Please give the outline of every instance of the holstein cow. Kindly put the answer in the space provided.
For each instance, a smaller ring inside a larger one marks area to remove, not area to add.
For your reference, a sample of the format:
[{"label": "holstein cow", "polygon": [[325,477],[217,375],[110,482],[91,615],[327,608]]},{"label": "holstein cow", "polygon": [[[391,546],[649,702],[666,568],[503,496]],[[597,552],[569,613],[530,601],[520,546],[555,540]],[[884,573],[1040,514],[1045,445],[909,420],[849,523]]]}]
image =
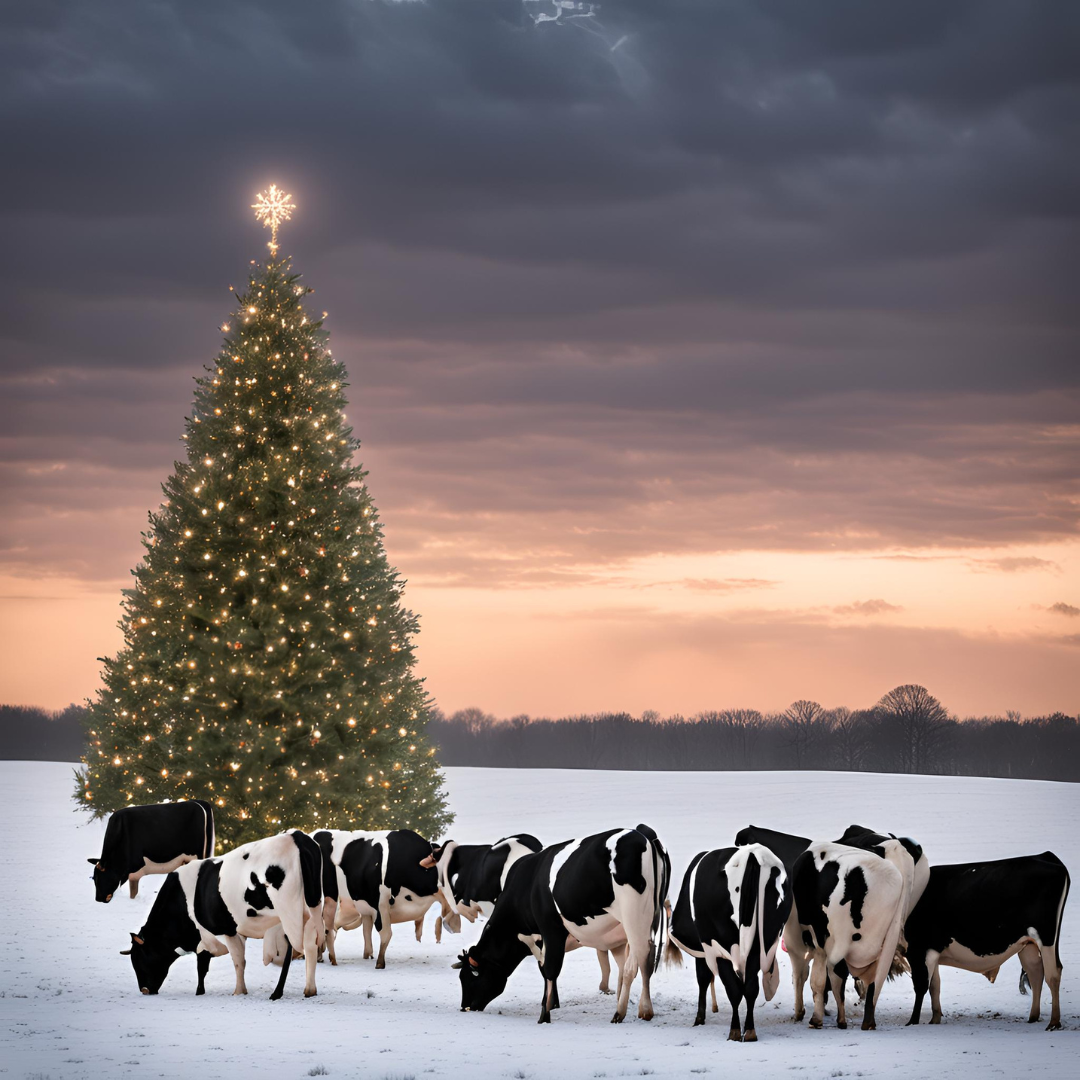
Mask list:
[{"label": "holstein cow", "polygon": [[815,1009],[809,1025],[819,1029],[823,1024],[826,972],[830,981],[837,1006],[837,1026],[846,1029],[841,964],[867,986],[862,1030],[875,1029],[875,1004],[891,968],[902,930],[905,893],[905,876],[893,862],[872,852],[836,843],[813,843],[796,861],[793,872],[793,896],[805,945],[812,950],[814,962],[812,979]]},{"label": "holstein cow", "polygon": [[[695,957],[699,996],[695,1026],[705,1023],[707,991],[718,974],[726,990],[732,1007],[729,1040],[756,1042],[754,1008],[758,992],[758,973],[762,974],[766,1000],[772,1000],[778,985],[776,952],[792,904],[787,874],[781,860],[765,846],[756,844],[699,853],[687,869],[671,920],[668,944],[668,959],[681,964],[680,949]],[[745,1024],[740,1032],[739,1003],[746,1000]]]},{"label": "holstein cow", "polygon": [[625,1018],[631,985],[639,970],[643,974],[638,1016],[649,1021],[653,1015],[649,985],[658,957],[671,862],[652,828],[641,824],[635,829],[610,830],[581,839],[566,841],[520,858],[511,868],[503,890],[477,944],[462,953],[454,967],[461,969],[462,1011],[480,1011],[503,992],[510,975],[530,952],[538,959],[545,984],[539,1023],[549,1023],[551,1009],[558,1007],[557,983],[566,951],[582,946],[614,952],[619,967],[618,996],[614,1024]]},{"label": "holstein cow", "polygon": [[986,862],[932,866],[924,893],[906,923],[908,953],[916,999],[909,1024],[918,1024],[926,990],[931,991],[932,1025],[941,1022],[939,965],[946,965],[982,973],[993,983],[1001,964],[1017,953],[1033,994],[1028,1023],[1039,1021],[1041,990],[1044,973],[1052,995],[1052,1011],[1047,1030],[1060,1029],[1059,989],[1062,969],[1059,944],[1063,912],[1071,881],[1063,862],[1050,851],[1042,854]]},{"label": "holstein cow", "polygon": [[[804,941],[795,904],[791,904],[783,934],[783,946],[788,955],[792,969],[792,980],[794,993],[795,1021],[800,1022],[805,1016],[804,987],[810,972],[811,959],[813,951]],[[809,838],[751,825],[736,833],[735,844],[739,846],[762,844],[781,860],[788,878],[788,893],[790,897],[794,865],[797,859],[812,844]],[[714,994],[713,1011],[717,1011]]]},{"label": "holstein cow", "polygon": [[108,821],[101,856],[86,860],[94,866],[93,878],[97,902],[108,903],[123,882],[128,881],[131,899],[137,896],[140,878],[150,874],[167,874],[189,861],[213,857],[215,842],[214,818],[211,804],[200,799],[172,803],[126,807],[114,812]]},{"label": "holstein cow", "polygon": [[[444,922],[453,934],[460,931],[461,915],[472,923],[480,915],[488,916],[504,886],[511,866],[522,856],[540,851],[543,845],[537,838],[529,834],[517,834],[503,838],[493,844],[463,845],[451,840],[435,846],[420,866],[437,868],[440,890],[450,915],[444,914]],[[610,958],[606,949],[597,952],[601,970],[600,992],[610,995]]]},{"label": "holstein cow", "polygon": [[[318,944],[323,940],[321,852],[317,844],[301,830],[290,831],[237,847],[221,857],[188,863],[170,874],[158,894],[146,922],[138,934],[132,934],[129,954],[142,993],[157,994],[177,956],[193,952],[197,954],[198,995],[205,993],[204,981],[211,957],[230,953],[236,972],[235,995],[246,994],[244,941],[250,937],[261,938],[280,922],[288,944],[301,944],[306,958],[305,996],[316,995],[315,967]],[[286,947],[280,977],[270,1000],[281,999],[292,956],[292,947]]]},{"label": "holstein cow", "polygon": [[[416,939],[420,941],[424,918],[430,907],[440,899],[437,870],[419,864],[432,853],[432,844],[411,830],[370,832],[364,831],[321,830],[312,835],[323,852],[324,921],[331,964],[337,964],[334,940],[337,927],[350,930],[362,925],[365,945],[364,959],[373,957],[372,925],[379,934],[380,944],[376,968],[385,969],[385,957],[394,924],[409,922],[415,925]],[[441,915],[436,921],[436,942],[441,941]]]}]

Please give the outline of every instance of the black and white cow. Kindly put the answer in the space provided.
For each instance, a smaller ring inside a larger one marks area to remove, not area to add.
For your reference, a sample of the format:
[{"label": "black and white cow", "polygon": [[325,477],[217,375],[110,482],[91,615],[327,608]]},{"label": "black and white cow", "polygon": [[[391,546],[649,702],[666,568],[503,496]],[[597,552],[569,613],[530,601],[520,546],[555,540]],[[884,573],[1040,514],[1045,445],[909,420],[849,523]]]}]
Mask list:
[{"label": "black and white cow", "polygon": [[[687,868],[670,923],[668,957],[681,965],[680,949],[695,958],[699,995],[695,1026],[705,1023],[707,992],[719,974],[732,1007],[729,1040],[756,1042],[754,1008],[758,992],[758,976],[761,972],[766,1000],[773,998],[778,984],[776,953],[792,905],[787,873],[780,858],[765,846],[757,844],[698,853]],[[746,1003],[745,1025],[740,1031],[739,1002]]]},{"label": "black and white cow", "polygon": [[[372,926],[379,933],[380,946],[375,968],[384,969],[386,950],[392,936],[392,925],[407,922],[415,924],[416,939],[420,940],[424,918],[432,905],[440,900],[438,874],[434,867],[420,864],[432,854],[432,844],[411,830],[368,831],[321,830],[312,835],[323,852],[324,917],[331,964],[337,963],[334,941],[337,928],[348,930],[363,926],[366,959],[373,957]],[[436,921],[436,940],[441,941],[441,915]]]},{"label": "black and white cow", "polygon": [[94,866],[93,878],[97,902],[108,903],[122,883],[128,881],[131,898],[137,897],[140,878],[152,874],[167,874],[189,861],[213,857],[215,842],[213,807],[203,799],[170,803],[126,807],[112,813],[107,826],[101,856],[86,860]]},{"label": "black and white cow", "polygon": [[[280,922],[287,942],[302,945],[306,960],[305,996],[316,995],[315,968],[318,945],[323,940],[321,852],[318,845],[304,832],[293,830],[243,845],[220,857],[191,862],[170,873],[155,900],[147,920],[138,934],[132,934],[129,954],[142,994],[157,994],[177,956],[196,952],[198,978],[197,995],[204,994],[204,979],[211,957],[230,953],[236,972],[235,994],[246,994],[244,941],[250,937],[261,938]],[[281,998],[293,951],[286,947],[281,974],[270,1000]]]},{"label": "black and white cow", "polygon": [[[804,987],[810,972],[813,951],[804,941],[795,904],[791,903],[783,934],[783,945],[791,964],[794,995],[795,1021],[800,1022],[805,1016]],[[742,829],[736,834],[735,841],[736,846],[762,844],[781,860],[788,878],[788,892],[790,897],[794,866],[797,859],[813,842],[808,838],[751,825]]]},{"label": "black and white cow", "polygon": [[653,1015],[649,985],[658,957],[670,870],[668,855],[652,829],[641,824],[635,829],[617,829],[557,844],[516,860],[478,943],[462,953],[454,967],[460,968],[462,1011],[481,1011],[504,990],[510,975],[530,953],[538,959],[545,984],[539,1023],[550,1023],[550,1010],[558,1007],[557,982],[566,952],[580,946],[613,952],[619,967],[618,998],[613,1023],[625,1018],[631,985],[639,970],[643,974],[638,1016],[649,1021]]},{"label": "black and white cow", "polygon": [[[892,862],[904,876],[904,916],[906,920],[926,888],[930,872],[929,862],[920,844],[908,837],[897,837],[893,834],[883,834],[863,826],[850,825],[836,842],[872,852]],[[902,935],[901,946],[905,942]]]},{"label": "black and white cow", "polygon": [[906,922],[908,956],[915,992],[915,1004],[908,1024],[918,1024],[925,994],[930,989],[933,1025],[941,1022],[939,965],[946,965],[982,973],[993,983],[1002,963],[1017,953],[1033,994],[1028,1023],[1039,1021],[1041,990],[1044,974],[1052,996],[1052,1012],[1047,1031],[1061,1028],[1059,994],[1061,974],[1060,935],[1063,912],[1071,881],[1063,862],[1050,851],[1037,855],[966,864],[936,865],[930,869],[928,886]]},{"label": "black and white cow", "polygon": [[[444,913],[444,922],[453,934],[460,931],[461,915],[472,923],[480,915],[488,916],[503,888],[511,866],[522,856],[540,851],[544,845],[532,834],[514,834],[491,844],[462,845],[450,840],[434,847],[432,853],[421,862],[421,866],[435,866],[439,876],[439,885],[448,914]],[[600,992],[610,995],[610,955],[605,949],[597,952],[601,971]]]},{"label": "black and white cow", "polygon": [[815,1006],[810,1025],[818,1029],[823,1025],[826,977],[830,980],[837,1007],[837,1026],[846,1029],[842,980],[845,969],[866,984],[867,990],[862,1028],[869,1031],[876,1027],[874,1006],[891,969],[903,929],[905,876],[890,859],[849,845],[821,842],[812,844],[796,861],[793,872],[793,895],[803,939],[815,962],[811,979]]}]

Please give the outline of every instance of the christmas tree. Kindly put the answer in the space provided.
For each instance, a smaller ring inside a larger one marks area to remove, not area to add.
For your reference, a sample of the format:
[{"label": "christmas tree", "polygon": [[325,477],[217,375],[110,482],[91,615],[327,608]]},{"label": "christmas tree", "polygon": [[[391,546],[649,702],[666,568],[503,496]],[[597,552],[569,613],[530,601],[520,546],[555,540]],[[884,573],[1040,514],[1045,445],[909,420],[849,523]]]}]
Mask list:
[{"label": "christmas tree", "polygon": [[134,588],[125,590],[122,651],[104,662],[103,688],[88,709],[86,766],[79,779],[78,800],[97,815],[133,804],[206,797],[215,805],[218,835],[228,846],[289,828],[411,828],[436,839],[449,822],[438,766],[424,734],[429,700],[413,669],[417,619],[403,607],[402,581],[386,559],[379,520],[354,455],[359,446],[344,418],[346,368],[331,355],[321,320],[307,315],[302,301],[310,291],[277,252],[277,228],[293,209],[289,197],[272,186],[254,207],[271,230],[270,259],[252,268],[216,361],[197,382],[194,410],[186,425],[187,457],[162,486],[167,501],[151,516]]}]

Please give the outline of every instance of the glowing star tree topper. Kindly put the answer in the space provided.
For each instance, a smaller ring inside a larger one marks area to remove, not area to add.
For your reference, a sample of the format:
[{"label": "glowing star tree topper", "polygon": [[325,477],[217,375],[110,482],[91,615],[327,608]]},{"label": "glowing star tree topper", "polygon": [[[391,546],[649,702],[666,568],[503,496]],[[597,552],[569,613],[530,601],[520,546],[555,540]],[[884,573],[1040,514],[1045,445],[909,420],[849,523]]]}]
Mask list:
[{"label": "glowing star tree topper", "polygon": [[271,229],[271,239],[268,244],[271,254],[276,255],[278,249],[277,236],[278,229],[281,223],[290,219],[295,206],[291,201],[292,196],[279,189],[272,183],[267,190],[256,195],[256,202],[251,205],[257,219]]}]

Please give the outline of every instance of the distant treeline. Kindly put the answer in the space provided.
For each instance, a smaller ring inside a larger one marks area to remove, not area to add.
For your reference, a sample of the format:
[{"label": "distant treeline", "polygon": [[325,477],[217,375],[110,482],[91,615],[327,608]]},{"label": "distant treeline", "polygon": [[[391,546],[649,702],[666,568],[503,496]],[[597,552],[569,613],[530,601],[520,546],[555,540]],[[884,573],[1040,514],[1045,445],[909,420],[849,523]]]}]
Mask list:
[{"label": "distant treeline", "polygon": [[[1080,718],[1059,713],[1025,718],[1015,713],[994,717],[955,718],[922,686],[908,685],[895,688],[868,709],[826,708],[815,702],[801,699],[779,714],[740,709],[704,712],[691,717],[605,713],[549,719],[520,716],[501,721],[473,707],[447,716],[436,709],[427,729],[443,765],[456,766],[653,770],[765,770],[808,769],[989,776],[1080,782]],[[57,714],[36,708],[0,705],[0,759],[78,761],[83,751],[82,707],[72,705]]]},{"label": "distant treeline", "polygon": [[691,717],[617,713],[584,715],[554,720],[520,716],[500,721],[478,709],[467,709],[446,717],[438,713],[428,728],[443,765],[464,766],[652,770],[766,770],[809,769],[987,776],[1069,781],[1080,781],[1080,719],[1060,713],[1026,719],[1012,712],[1002,717],[955,718],[923,687],[907,685],[889,692],[872,708],[851,711],[845,708],[826,709],[814,701],[797,701],[782,713],[765,714],[749,708],[704,712]]},{"label": "distant treeline", "polygon": [[81,720],[85,711],[81,706],[71,705],[59,712],[50,712],[40,708],[0,705],[0,760],[23,760],[78,761],[83,755],[84,736]]}]

